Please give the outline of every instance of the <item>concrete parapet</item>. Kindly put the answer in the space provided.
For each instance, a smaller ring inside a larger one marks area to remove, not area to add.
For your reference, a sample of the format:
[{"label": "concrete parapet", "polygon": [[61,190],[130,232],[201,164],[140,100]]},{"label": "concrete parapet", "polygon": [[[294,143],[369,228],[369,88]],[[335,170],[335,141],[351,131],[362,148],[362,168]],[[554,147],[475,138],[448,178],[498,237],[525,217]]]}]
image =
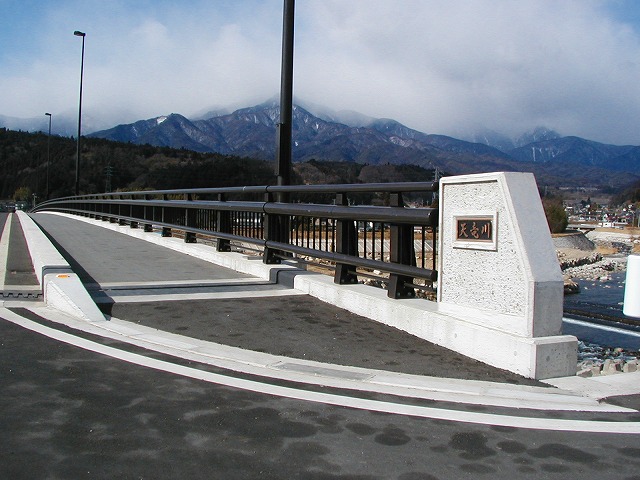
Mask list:
[{"label": "concrete parapet", "polygon": [[71,315],[84,320],[93,322],[106,320],[104,316],[95,303],[76,274],[72,272],[67,273],[49,273],[44,276],[43,291],[46,304]]},{"label": "concrete parapet", "polygon": [[27,213],[18,210],[17,214],[26,239],[35,273],[41,286],[44,296],[44,301],[48,305],[78,318],[89,321],[105,321],[105,317],[95,304],[79,278],[72,270],[69,264],[35,223]]},{"label": "concrete parapet", "polygon": [[640,255],[634,254],[628,256],[626,279],[625,286],[623,311],[624,315],[633,317],[640,318]]},{"label": "concrete parapet", "polygon": [[46,273],[61,272],[71,272],[71,268],[69,264],[30,217],[19,209],[16,213],[20,222],[29,250],[30,255],[36,276],[41,286],[44,286],[44,277]]}]

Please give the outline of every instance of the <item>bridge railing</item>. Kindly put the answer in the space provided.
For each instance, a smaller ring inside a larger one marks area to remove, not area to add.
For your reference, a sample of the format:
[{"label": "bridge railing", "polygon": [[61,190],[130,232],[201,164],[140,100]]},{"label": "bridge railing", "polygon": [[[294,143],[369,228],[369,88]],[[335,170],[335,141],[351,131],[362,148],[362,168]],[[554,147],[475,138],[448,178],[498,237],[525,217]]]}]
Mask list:
[{"label": "bridge railing", "polygon": [[[152,231],[157,228],[165,237],[181,231],[186,242],[196,242],[198,238],[213,238],[219,252],[250,248],[262,251],[264,263],[279,263],[285,260],[320,264],[334,269],[334,281],[341,284],[356,283],[359,277],[373,278],[388,285],[389,296],[393,298],[409,298],[415,296],[417,290],[431,291],[437,278],[436,261],[437,208],[406,208],[405,199],[409,194],[431,198],[438,187],[437,181],[404,183],[314,185],[294,186],[262,186],[174,190],[118,192],[64,198],[46,201],[36,206],[32,211],[53,211],[81,215]],[[366,200],[370,202],[366,205],[354,205]]]}]

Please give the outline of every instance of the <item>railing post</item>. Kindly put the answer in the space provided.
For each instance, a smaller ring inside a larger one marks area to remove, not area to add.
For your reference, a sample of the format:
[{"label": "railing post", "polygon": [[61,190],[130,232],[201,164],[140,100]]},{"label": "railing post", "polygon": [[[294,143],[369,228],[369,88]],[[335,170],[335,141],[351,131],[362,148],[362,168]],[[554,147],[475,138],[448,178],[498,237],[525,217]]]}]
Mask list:
[{"label": "railing post", "polygon": [[[229,211],[218,210],[216,213],[217,230],[222,233],[232,233],[231,216]],[[231,251],[231,245],[228,239],[217,238],[216,243],[216,248],[218,252],[227,252]],[[218,196],[218,201],[222,202],[226,201],[225,195],[221,192]]]},{"label": "railing post", "polygon": [[[414,266],[416,265],[413,232],[413,225],[392,225],[390,227],[390,262]],[[412,278],[392,273],[389,278],[388,291],[389,298],[411,298],[415,297],[415,289],[405,284],[414,282]],[[390,196],[390,207],[403,208],[404,206],[403,198],[401,193],[392,193]]]},{"label": "railing post", "polygon": [[[358,233],[354,220],[338,220],[336,226],[336,245],[337,253],[346,254],[352,256],[358,256]],[[334,279],[334,283],[341,284],[353,284],[358,282],[355,266],[341,263],[336,263]],[[347,206],[348,204],[347,194],[339,193],[336,196],[336,205]]]},{"label": "railing post", "polygon": [[[122,211],[123,207],[122,203],[118,203],[117,209],[118,215],[119,218],[117,223],[122,226],[126,225],[126,221],[122,218],[120,217],[124,216]],[[116,198],[121,201],[123,197],[124,196],[120,195]]]},{"label": "railing post", "polygon": [[[266,241],[273,241],[281,243],[289,243],[289,218],[285,216],[269,214],[265,214],[264,226],[265,238]],[[282,262],[280,256],[287,254],[279,250],[268,247],[266,247],[263,254],[263,262],[266,264],[278,264]],[[268,203],[273,203],[273,195],[270,193],[266,193],[265,201]]]},{"label": "railing post", "polygon": [[[118,224],[122,226],[126,225],[126,221],[122,218],[121,217],[123,216],[123,212],[122,211],[123,207],[121,203],[119,203],[118,206],[118,216],[119,216],[118,220]],[[119,197],[118,195],[118,200],[122,201],[123,200],[123,196],[121,194]]]},{"label": "railing post", "polygon": [[[185,227],[196,227],[196,210],[192,208],[186,207],[185,210]],[[185,230],[184,243],[197,243],[196,234]],[[192,194],[185,194],[185,200],[191,203],[192,199]]]},{"label": "railing post", "polygon": [[[151,222],[154,218],[153,217],[154,207],[149,207],[145,204],[143,207],[143,216],[144,220],[151,220]],[[144,232],[152,232],[153,230],[152,223],[146,223],[145,221],[144,226]],[[150,200],[150,196],[146,194],[144,195],[143,196],[144,200]],[[149,212],[150,209],[150,214]]]},{"label": "railing post", "polygon": [[[162,231],[161,236],[164,237],[171,237],[172,233],[171,228],[167,227],[162,227]],[[161,208],[161,220],[164,224],[166,221],[165,215],[166,211],[166,208],[163,203],[163,205]],[[167,202],[169,197],[165,194],[163,194],[163,202]]]}]

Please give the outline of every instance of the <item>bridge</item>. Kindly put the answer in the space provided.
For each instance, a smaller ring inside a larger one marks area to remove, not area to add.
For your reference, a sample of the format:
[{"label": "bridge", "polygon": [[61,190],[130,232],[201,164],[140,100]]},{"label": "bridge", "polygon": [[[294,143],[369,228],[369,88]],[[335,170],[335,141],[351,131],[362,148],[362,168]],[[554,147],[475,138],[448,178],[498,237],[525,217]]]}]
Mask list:
[{"label": "bridge", "polygon": [[[605,472],[635,472],[640,394],[637,372],[595,377],[568,376],[537,380],[480,362],[377,320],[380,314],[401,316],[404,308],[438,309],[432,295],[436,281],[437,219],[434,210],[404,208],[402,198],[408,188],[428,191],[428,185],[393,186],[384,206],[353,206],[348,198],[358,192],[331,191],[331,202],[278,205],[263,191],[180,191],[101,195],[65,199],[45,204],[28,215],[22,212],[2,216],[3,303],[0,309],[3,420],[0,472],[4,478],[53,476],[67,478],[91,475],[169,478],[176,476],[250,478],[263,474],[271,478],[359,478],[443,478],[452,474],[489,474],[502,479],[529,473],[595,478]],[[333,187],[325,186],[304,194],[326,194]],[[250,195],[251,199],[234,199],[232,195]],[[359,187],[370,192],[382,186]]]}]

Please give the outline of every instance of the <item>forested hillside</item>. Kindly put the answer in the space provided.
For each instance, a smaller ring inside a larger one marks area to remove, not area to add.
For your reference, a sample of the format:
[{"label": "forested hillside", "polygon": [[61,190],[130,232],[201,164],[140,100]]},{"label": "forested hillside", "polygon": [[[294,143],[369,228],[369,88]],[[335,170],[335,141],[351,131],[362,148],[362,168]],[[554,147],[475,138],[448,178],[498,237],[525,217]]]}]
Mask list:
[{"label": "forested hillside", "polygon": [[[210,153],[200,153],[182,149],[130,144],[95,138],[83,138],[80,171],[80,193],[153,189],[198,188],[275,184],[274,162]],[[47,169],[47,134],[13,131],[0,128],[0,166],[2,173],[0,188],[0,199],[10,199],[18,196],[31,200],[32,194],[36,194],[39,202],[46,198],[48,169],[49,199],[74,195],[77,142],[73,138],[50,136],[50,163]],[[341,162],[322,162],[311,160],[307,162],[293,164],[293,184],[358,183],[401,181],[429,181],[433,179],[433,171],[413,165],[371,165]]]}]

